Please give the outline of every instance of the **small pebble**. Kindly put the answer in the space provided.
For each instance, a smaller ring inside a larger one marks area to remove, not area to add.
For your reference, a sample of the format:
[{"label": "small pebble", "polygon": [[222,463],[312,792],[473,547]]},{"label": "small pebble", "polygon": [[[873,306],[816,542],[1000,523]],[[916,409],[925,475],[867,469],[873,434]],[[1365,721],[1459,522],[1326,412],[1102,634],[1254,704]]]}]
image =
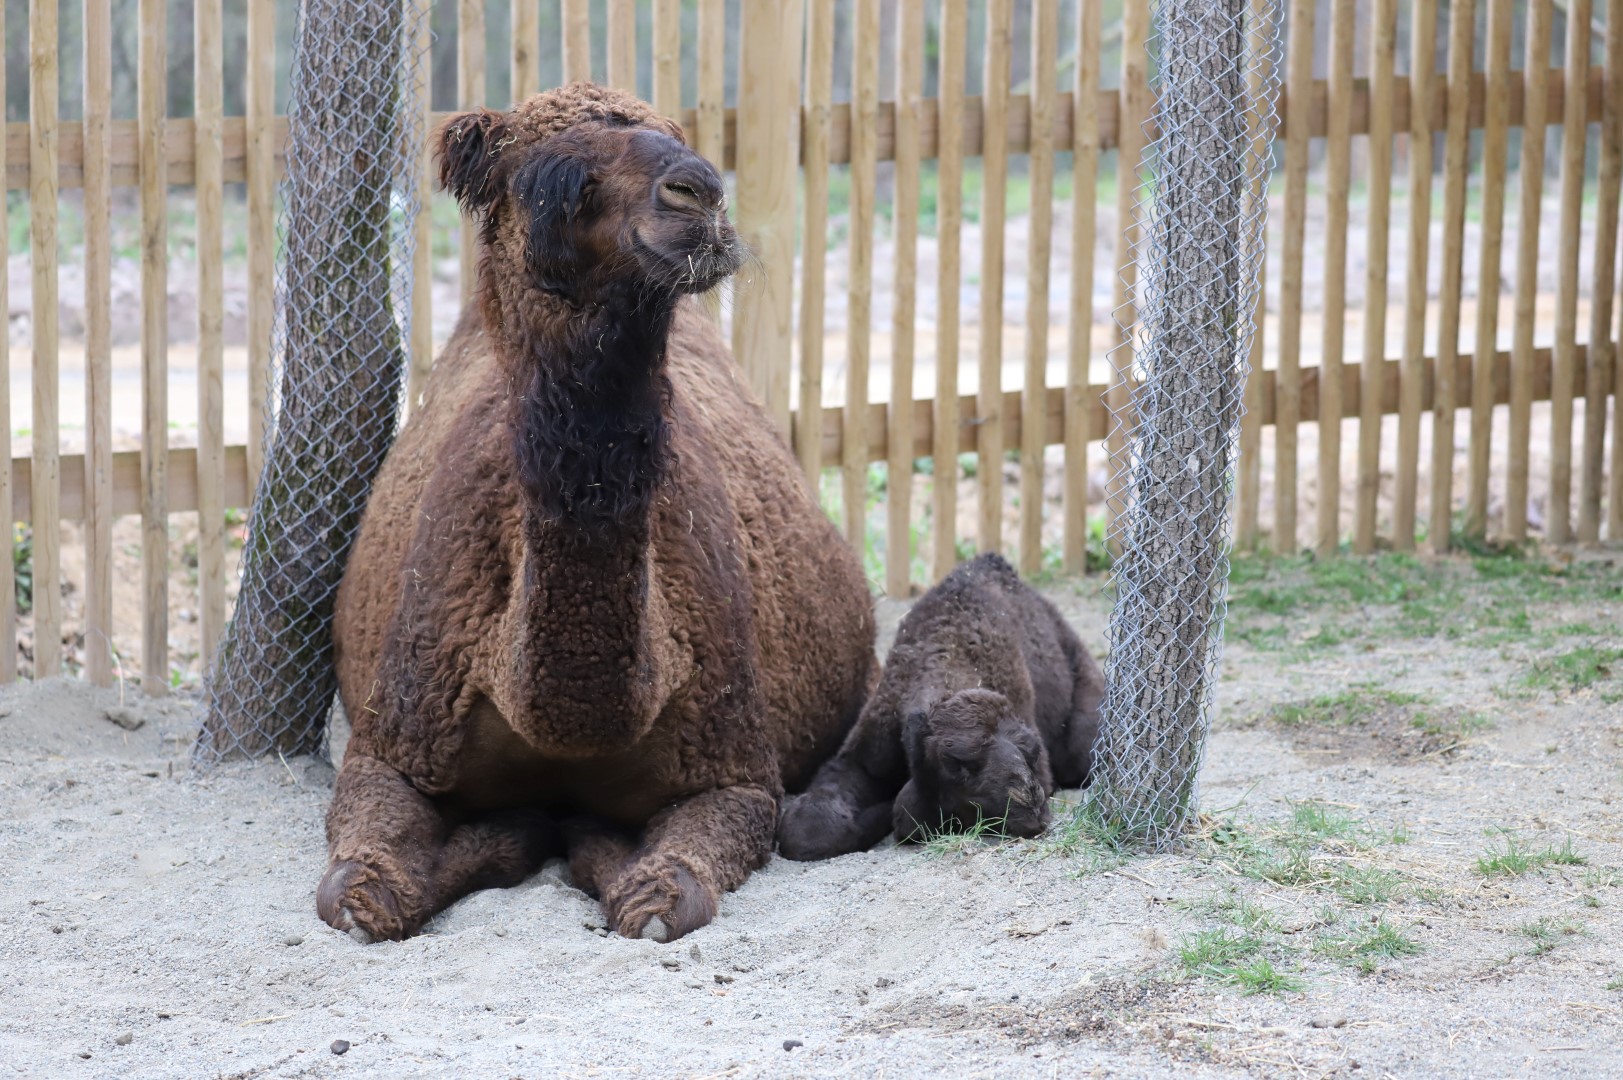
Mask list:
[{"label": "small pebble", "polygon": [[133,709],[122,706],[113,706],[104,710],[104,717],[117,726],[127,731],[135,731],[144,726],[146,720]]},{"label": "small pebble", "polygon": [[301,945],[304,939],[302,934],[289,934],[284,939],[284,944],[289,947],[293,947]]},{"label": "small pebble", "polygon": [[605,937],[609,936],[609,931],[603,927],[596,927],[593,932],[596,936]]},{"label": "small pebble", "polygon": [[330,1045],[331,1053],[336,1056],[345,1054],[350,1048],[351,1044],[347,1040],[339,1039],[333,1041]]},{"label": "small pebble", "polygon": [[703,987],[703,983],[696,979],[691,978],[684,980],[685,986],[692,989],[699,989]]},{"label": "small pebble", "polygon": [[877,988],[883,989],[893,985],[893,981],[890,978],[881,976],[877,978],[875,984]]},{"label": "small pebble", "polygon": [[133,1040],[133,1033],[129,1031],[125,1031],[118,1034],[114,1040],[115,1044],[121,1046],[128,1046]]},{"label": "small pebble", "polygon": [[694,943],[689,950],[689,954],[692,960],[697,963],[702,962],[702,956],[700,948],[698,944]]},{"label": "small pebble", "polygon": [[498,926],[498,927],[493,928],[493,934],[498,937],[506,937],[508,932],[506,928]]},{"label": "small pebble", "polygon": [[81,1051],[76,1055],[82,1059],[90,1059],[92,1055],[90,1051]]},{"label": "small pebble", "polygon": [[793,1039],[787,1039],[783,1041],[783,1048],[786,1052],[791,1051],[797,1047],[801,1047],[805,1044],[801,1040]]},{"label": "small pebble", "polygon": [[714,981],[718,984],[724,985],[732,983],[735,981],[733,976],[722,973],[714,973]]},{"label": "small pebble", "polygon": [[670,970],[676,970],[680,969],[681,961],[673,957],[667,957],[660,960],[662,966]]},{"label": "small pebble", "polygon": [[1337,1015],[1333,1016],[1325,1015],[1312,1018],[1309,1025],[1314,1028],[1344,1028],[1348,1022],[1345,1016]]}]

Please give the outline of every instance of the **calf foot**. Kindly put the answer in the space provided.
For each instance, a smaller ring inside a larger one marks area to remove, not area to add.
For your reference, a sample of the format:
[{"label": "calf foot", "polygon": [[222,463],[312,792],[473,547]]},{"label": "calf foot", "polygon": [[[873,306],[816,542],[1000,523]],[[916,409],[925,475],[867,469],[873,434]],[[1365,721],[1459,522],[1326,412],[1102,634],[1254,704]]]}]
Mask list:
[{"label": "calf foot", "polygon": [[644,859],[632,865],[604,892],[603,905],[606,916],[619,934],[632,938],[645,938],[662,942],[673,941],[712,921],[717,911],[717,897],[684,866],[668,858]]}]

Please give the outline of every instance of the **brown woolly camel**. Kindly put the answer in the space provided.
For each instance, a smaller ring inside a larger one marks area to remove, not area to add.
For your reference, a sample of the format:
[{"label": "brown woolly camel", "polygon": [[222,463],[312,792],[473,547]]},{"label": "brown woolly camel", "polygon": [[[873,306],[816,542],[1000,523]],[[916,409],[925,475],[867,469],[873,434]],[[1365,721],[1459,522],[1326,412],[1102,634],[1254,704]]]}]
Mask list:
[{"label": "brown woolly camel", "polygon": [[629,96],[585,83],[534,96],[505,114],[484,109],[451,119],[438,135],[441,183],[482,220],[478,290],[431,373],[424,399],[383,466],[338,597],[335,632],[341,694],[354,728],[327,818],[331,863],[317,893],[321,918],[361,939],[400,939],[469,891],[516,884],[567,846],[576,883],[597,896],[620,934],[672,940],[710,921],[719,899],[768,858],[784,786],[800,787],[853,723],[874,676],[872,605],[859,564],[811,498],[788,450],[741,387],[717,330],[689,295],[716,285],[743,261],[717,171],[685,145],[679,128]]}]

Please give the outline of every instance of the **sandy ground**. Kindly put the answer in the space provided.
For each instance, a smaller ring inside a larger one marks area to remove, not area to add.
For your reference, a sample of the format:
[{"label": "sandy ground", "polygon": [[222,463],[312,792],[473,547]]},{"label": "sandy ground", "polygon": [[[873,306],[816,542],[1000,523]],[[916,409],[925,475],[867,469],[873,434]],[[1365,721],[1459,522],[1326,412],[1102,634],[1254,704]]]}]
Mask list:
[{"label": "sandy ground", "polygon": [[[126,732],[103,716],[120,695],[61,680],[0,691],[0,926],[0,1072],[32,1076],[1172,1076],[1591,1076],[1616,1073],[1623,980],[1623,705],[1623,570],[1593,560],[1527,580],[1464,563],[1410,564],[1343,562],[1376,584],[1337,592],[1314,568],[1253,563],[1239,576],[1204,783],[1202,828],[1177,852],[1118,860],[1097,846],[1062,854],[1055,839],[1004,845],[942,844],[937,852],[884,849],[808,866],[775,859],[723,904],[717,922],[672,946],[600,936],[597,910],[551,868],[519,888],[473,895],[406,942],[362,947],[316,920],[311,893],[325,862],[321,820],[333,773],[324,761],[301,759],[188,771],[192,701],[126,699],[142,726]],[[1249,996],[1219,969],[1193,973],[1186,954],[1211,937],[1243,938],[1289,985]],[[1102,648],[1107,602],[1092,583],[1052,590],[1091,646]],[[1571,851],[1567,866],[1537,856],[1521,873],[1479,872],[1477,860],[1506,846],[1506,829],[1521,852]],[[1290,849],[1306,858],[1302,874],[1260,870],[1255,853]],[[1410,945],[1384,953],[1370,947],[1372,929],[1389,928]],[[1600,658],[1583,679],[1562,677],[1578,654]],[[902,608],[882,603],[884,643]],[[1375,703],[1342,717],[1326,700]],[[1301,832],[1304,806],[1323,828]]]}]

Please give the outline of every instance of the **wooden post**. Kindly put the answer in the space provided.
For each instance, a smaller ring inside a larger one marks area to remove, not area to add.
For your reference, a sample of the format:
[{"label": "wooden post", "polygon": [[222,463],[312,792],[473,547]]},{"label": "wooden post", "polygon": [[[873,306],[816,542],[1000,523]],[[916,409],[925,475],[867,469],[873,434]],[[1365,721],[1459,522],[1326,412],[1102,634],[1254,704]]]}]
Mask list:
[{"label": "wooden post", "polygon": [[1526,86],[1523,115],[1520,174],[1521,196],[1518,229],[1518,256],[1512,353],[1508,463],[1503,530],[1512,543],[1526,539],[1527,527],[1529,463],[1540,223],[1543,183],[1545,122],[1552,13],[1548,4],[1534,2],[1528,6],[1528,26],[1524,67]]},{"label": "wooden post", "polygon": [[1459,353],[1460,320],[1467,183],[1469,168],[1469,116],[1476,0],[1451,0],[1447,82],[1447,128],[1444,157],[1444,206],[1441,296],[1437,353],[1434,365],[1435,382],[1429,535],[1432,552],[1446,554],[1451,544],[1455,416],[1457,404],[1456,370]]},{"label": "wooden post", "polygon": [[[458,99],[462,109],[472,109],[487,103],[486,80],[484,7],[483,0],[458,0]],[[464,307],[472,300],[478,272],[477,226],[471,215],[459,215],[460,257],[460,296]]]},{"label": "wooden post", "polygon": [[1054,159],[1053,125],[1056,107],[1056,41],[1058,34],[1058,0],[1034,0],[1031,30],[1031,66],[1029,175],[1030,200],[1025,368],[1022,386],[1022,418],[1020,464],[1020,519],[1019,566],[1021,573],[1033,576],[1042,570],[1042,525],[1044,517],[1043,462],[1046,439],[1046,414],[1049,304],[1048,300],[1051,248]]},{"label": "wooden post", "polygon": [[935,398],[933,406],[932,545],[931,578],[936,581],[948,574],[958,561],[956,527],[960,440],[959,385],[963,124],[967,26],[965,4],[946,4],[941,11],[938,83],[939,130],[937,172],[938,295]]},{"label": "wooden post", "polygon": [[168,649],[167,304],[167,174],[165,146],[166,122],[166,0],[140,0],[140,54],[138,88],[138,144],[141,216],[142,296],[142,518],[143,593],[142,690],[155,697],[167,693]]},{"label": "wooden post", "polygon": [[195,460],[199,531],[198,564],[201,650],[205,665],[213,658],[223,633],[226,612],[224,492],[225,474],[223,376],[223,233],[222,226],[223,170],[222,159],[223,57],[221,0],[194,0],[196,258],[198,278],[198,357],[197,362],[198,452]]},{"label": "wooden post", "polygon": [[[425,2],[414,12],[409,8],[407,18],[414,27],[418,69],[416,108],[420,111],[425,137],[424,151],[418,163],[416,181],[418,212],[413,224],[413,272],[409,302],[411,314],[407,378],[406,409],[408,416],[417,408],[433,363],[432,243],[433,157],[426,138],[433,133],[431,27],[431,3]],[[526,2],[533,8],[534,0],[519,0],[514,9],[515,31],[513,70],[515,85],[534,74],[538,86],[538,59],[534,52],[540,30],[532,25],[525,39],[517,24],[530,17],[521,10]],[[527,56],[521,58],[522,41],[529,41]]]},{"label": "wooden post", "polygon": [[1612,331],[1620,187],[1623,183],[1623,103],[1619,100],[1623,77],[1623,0],[1607,0],[1605,44],[1603,114],[1598,168],[1594,266],[1589,331],[1585,367],[1585,404],[1579,508],[1578,541],[1589,546],[1599,542],[1604,468],[1608,380],[1615,380],[1617,350]]},{"label": "wooden post", "polygon": [[[1435,0],[1415,0],[1411,13],[1411,90],[1408,193],[1409,208],[1407,238],[1403,352],[1400,363],[1398,438],[1393,543],[1395,550],[1408,551],[1415,547],[1421,405],[1425,364],[1424,337],[1428,299],[1427,276],[1429,255],[1432,161],[1431,110],[1437,14]],[[1446,532],[1450,524],[1445,520],[1441,525]]]},{"label": "wooden post", "polygon": [[872,266],[876,186],[880,16],[878,0],[857,0],[853,12],[853,36],[851,102],[850,224],[847,338],[847,376],[843,430],[842,501],[846,538],[859,551],[864,551],[866,530],[866,498],[869,455],[867,424],[871,349]]},{"label": "wooden post", "polygon": [[1487,19],[1485,124],[1482,157],[1481,245],[1472,369],[1466,534],[1479,539],[1486,537],[1494,405],[1493,372],[1497,348],[1501,257],[1507,170],[1511,38],[1514,0],[1488,0]]},{"label": "wooden post", "polygon": [[1562,128],[1561,186],[1556,305],[1556,329],[1552,355],[1551,386],[1551,459],[1550,490],[1546,515],[1546,536],[1552,543],[1565,544],[1573,540],[1571,507],[1573,399],[1575,391],[1581,226],[1587,128],[1587,88],[1589,68],[1591,0],[1568,0],[1565,52],[1565,92]]},{"label": "wooden post", "polygon": [[1343,383],[1345,348],[1347,261],[1351,152],[1351,106],[1353,87],[1356,0],[1332,0],[1326,177],[1327,214],[1323,314],[1323,342],[1319,386],[1318,504],[1315,551],[1323,558],[1338,552],[1341,536],[1341,429],[1344,412]]},{"label": "wooden post", "polygon": [[[84,165],[85,259],[84,278],[86,385],[86,451],[84,459],[86,574],[84,625],[86,675],[94,685],[107,686],[113,682],[112,617],[112,524],[113,520],[110,323],[111,308],[110,155],[111,88],[111,0],[84,0]],[[10,491],[0,492],[0,505],[10,506]]]},{"label": "wooden post", "polygon": [[1395,64],[1396,0],[1375,0],[1372,54],[1373,67],[1370,103],[1368,245],[1365,299],[1365,340],[1361,371],[1356,518],[1353,550],[1358,554],[1371,554],[1374,548],[1376,530],[1383,387],[1382,370],[1385,356],[1392,127],[1392,88]]},{"label": "wooden post", "polygon": [[896,284],[893,309],[892,370],[888,431],[886,592],[891,596],[905,598],[911,589],[911,526],[913,455],[913,400],[918,222],[920,195],[920,128],[923,99],[923,67],[925,32],[923,0],[899,0],[896,13],[896,64],[894,208],[893,216],[896,251]]},{"label": "wooden post", "polygon": [[664,115],[678,119],[681,114],[681,47],[680,0],[653,0],[652,21],[652,103]]},{"label": "wooden post", "polygon": [[[512,28],[510,81],[512,104],[523,102],[540,91],[539,34],[539,0],[510,0]],[[423,66],[423,83],[428,84],[430,64],[425,50],[420,61]],[[420,18],[422,23],[427,24],[429,20],[426,8]]]},{"label": "wooden post", "polygon": [[58,25],[56,0],[33,0],[29,7],[30,179],[33,368],[31,495],[34,643],[34,675],[36,679],[56,676],[61,670],[59,391],[58,368],[58,185],[57,166],[58,84]]},{"label": "wooden post", "polygon": [[608,15],[606,39],[607,80],[609,84],[633,94],[637,94],[636,35],[636,5],[634,0],[608,0]]},{"label": "wooden post", "polygon": [[979,515],[978,541],[981,551],[1001,552],[1003,495],[1002,331],[1007,160],[1007,116],[1012,44],[1013,0],[988,0],[986,11],[982,143],[981,268],[978,339],[977,455]]},{"label": "wooden post", "polygon": [[736,281],[733,326],[733,345],[736,359],[750,375],[751,385],[787,441],[789,428],[788,385],[793,329],[792,295],[801,49],[804,9],[802,0],[788,0],[780,4],[746,4],[742,11],[739,109],[737,115],[736,226],[756,257],[750,271]]},{"label": "wooden post", "polygon": [[[795,427],[798,457],[814,496],[819,493],[822,466],[823,400],[827,228],[834,27],[834,0],[809,0],[807,20],[807,52],[805,86],[804,181],[800,331],[800,361],[799,410]],[[701,104],[701,129],[706,115]],[[714,110],[720,113],[718,92]],[[719,142],[719,123],[714,127]]]},{"label": "wooden post", "polygon": [[1278,554],[1294,554],[1298,544],[1297,513],[1298,484],[1297,455],[1300,414],[1300,359],[1307,176],[1310,115],[1306,106],[1311,94],[1314,29],[1316,0],[1291,0],[1289,31],[1284,163],[1285,182],[1284,239],[1281,268],[1280,337],[1277,370],[1275,424],[1275,519],[1273,547]]},{"label": "wooden post", "polygon": [[1125,473],[1128,437],[1133,425],[1130,379],[1133,353],[1132,339],[1122,328],[1134,325],[1134,291],[1137,283],[1136,244],[1141,225],[1138,219],[1139,169],[1144,143],[1142,124],[1150,112],[1146,46],[1149,27],[1148,0],[1123,0],[1122,74],[1119,95],[1117,137],[1117,228],[1114,260],[1117,271],[1112,303],[1115,318],[1112,330],[1111,372],[1106,401],[1112,418],[1106,441],[1107,473],[1107,533],[1114,538]]},{"label": "wooden post", "polygon": [[272,348],[276,234],[274,217],[277,173],[274,151],[275,0],[247,0],[247,38],[245,82],[246,128],[246,161],[248,225],[247,247],[249,284],[247,323],[249,364],[249,393],[247,462],[250,500],[263,473],[264,432],[269,366]]},{"label": "wooden post", "polygon": [[589,0],[561,0],[561,15],[563,26],[562,57],[565,81],[590,80],[592,76],[590,37],[590,15]]},{"label": "wooden post", "polygon": [[1066,574],[1080,575],[1086,572],[1088,482],[1088,447],[1091,436],[1088,398],[1093,322],[1094,252],[1096,241],[1098,145],[1098,88],[1100,64],[1101,0],[1078,0],[1077,59],[1072,131],[1073,183],[1071,279],[1066,391],[1064,407],[1063,564]]}]

